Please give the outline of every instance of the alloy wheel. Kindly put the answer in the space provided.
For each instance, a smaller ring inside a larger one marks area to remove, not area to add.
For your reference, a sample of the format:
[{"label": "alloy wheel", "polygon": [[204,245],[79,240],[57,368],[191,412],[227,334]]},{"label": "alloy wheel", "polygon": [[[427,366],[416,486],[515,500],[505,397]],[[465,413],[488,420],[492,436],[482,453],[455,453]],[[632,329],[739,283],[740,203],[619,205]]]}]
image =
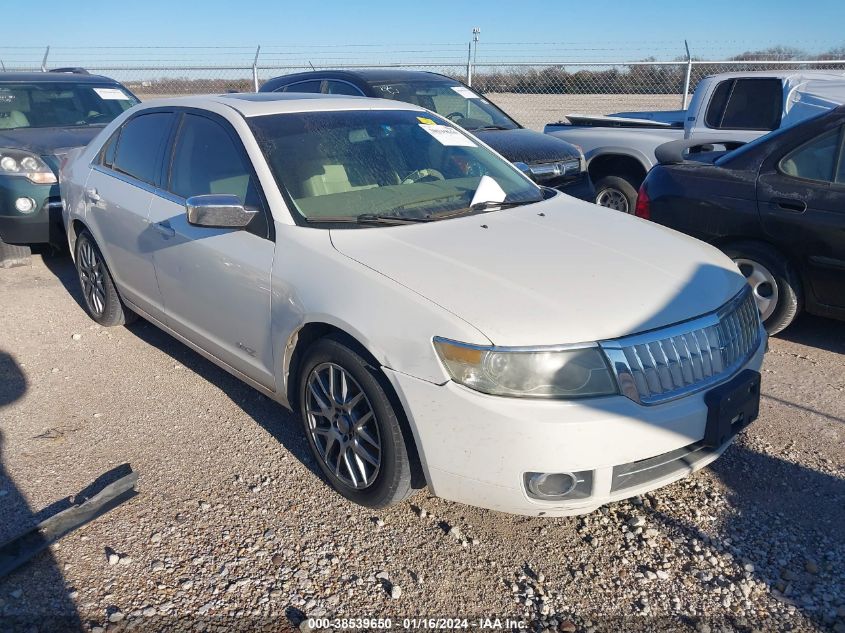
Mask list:
[{"label": "alloy wheel", "polygon": [[381,465],[382,449],[381,439],[375,413],[369,400],[358,382],[342,367],[334,363],[326,362],[315,367],[308,376],[305,397],[305,410],[309,431],[320,458],[335,477],[345,484],[356,489],[365,489],[373,484],[379,473]]},{"label": "alloy wheel", "polygon": [[629,205],[626,196],[619,190],[611,188],[606,188],[599,192],[596,198],[596,204],[629,214]]},{"label": "alloy wheel", "polygon": [[78,271],[84,297],[89,308],[95,316],[100,316],[104,313],[106,300],[106,292],[104,278],[104,269],[103,264],[96,250],[89,240],[84,240],[80,245],[78,256]]},{"label": "alloy wheel", "polygon": [[758,262],[744,258],[738,258],[734,261],[752,289],[752,293],[763,321],[770,317],[776,309],[779,297],[778,286],[774,275],[764,266]]}]

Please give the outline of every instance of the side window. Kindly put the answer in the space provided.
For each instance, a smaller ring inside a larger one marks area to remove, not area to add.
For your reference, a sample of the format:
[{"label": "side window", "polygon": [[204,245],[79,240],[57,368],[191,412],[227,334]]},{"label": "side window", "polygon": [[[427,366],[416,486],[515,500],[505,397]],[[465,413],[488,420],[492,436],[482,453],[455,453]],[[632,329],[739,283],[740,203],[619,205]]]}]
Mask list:
[{"label": "side window", "polygon": [[231,194],[237,196],[245,206],[255,208],[261,207],[261,200],[249,166],[242,157],[242,150],[221,125],[203,116],[186,114],[177,136],[171,168],[170,191],[183,198],[205,194]]},{"label": "side window", "polygon": [[160,166],[161,155],[170,127],[173,114],[160,112],[137,116],[129,120],[121,129],[113,161],[114,169],[147,183],[156,184]]},{"label": "side window", "polygon": [[842,135],[841,128],[826,133],[794,150],[781,161],[780,168],[786,174],[794,177],[825,182],[842,182],[842,168],[841,164],[837,167],[837,162],[841,162],[840,156],[842,152]]},{"label": "side window", "polygon": [[363,93],[356,87],[351,84],[344,81],[328,80],[326,82],[326,88],[325,92],[328,94],[334,94],[356,96],[363,96]]},{"label": "side window", "polygon": [[282,89],[283,92],[312,93],[320,93],[322,80],[309,80],[288,85]]},{"label": "side window", "polygon": [[737,129],[767,131],[775,130],[780,124],[782,112],[782,85],[779,79],[771,78],[731,79],[720,84],[714,92],[706,118],[707,125],[719,129]]},{"label": "side window", "polygon": [[106,167],[111,168],[114,162],[118,139],[120,134],[120,128],[114,132],[101,149],[98,163]]}]

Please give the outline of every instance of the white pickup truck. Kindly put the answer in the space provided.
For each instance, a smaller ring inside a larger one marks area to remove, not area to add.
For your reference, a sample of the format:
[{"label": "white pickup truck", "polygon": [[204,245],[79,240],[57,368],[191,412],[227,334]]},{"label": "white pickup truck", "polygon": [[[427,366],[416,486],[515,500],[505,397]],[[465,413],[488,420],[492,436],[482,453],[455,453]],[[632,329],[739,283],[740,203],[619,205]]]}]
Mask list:
[{"label": "white pickup truck", "polygon": [[649,169],[656,163],[655,148],[667,142],[684,138],[704,142],[711,139],[747,142],[773,130],[788,126],[845,102],[845,72],[796,70],[722,73],[704,78],[698,83],[687,110],[652,112],[628,112],[605,116],[567,115],[567,120],[545,126],[545,132],[582,147],[596,191],[596,203],[625,212],[633,212],[639,187]]}]

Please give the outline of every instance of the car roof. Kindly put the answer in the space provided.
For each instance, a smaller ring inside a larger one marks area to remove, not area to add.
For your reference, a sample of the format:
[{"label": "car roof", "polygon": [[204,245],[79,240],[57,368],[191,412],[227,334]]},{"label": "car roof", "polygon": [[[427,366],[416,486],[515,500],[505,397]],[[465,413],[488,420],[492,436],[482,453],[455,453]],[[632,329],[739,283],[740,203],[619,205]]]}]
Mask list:
[{"label": "car roof", "polygon": [[203,95],[167,98],[144,101],[137,109],[146,109],[150,107],[189,107],[207,109],[222,105],[231,108],[246,117],[295,112],[339,111],[348,110],[404,110],[425,112],[424,108],[408,103],[385,99],[379,99],[351,96],[308,93],[230,93],[218,95]]},{"label": "car roof", "polygon": [[331,70],[333,69],[310,71],[275,77],[268,82],[288,84],[292,81],[300,81],[319,78],[325,79],[330,78],[342,79],[367,83],[374,82],[384,82],[393,81],[398,82],[421,81],[439,81],[450,82],[455,81],[447,76],[427,71],[418,71],[393,68],[363,68],[359,69]]},{"label": "car roof", "polygon": [[771,70],[749,71],[737,71],[720,73],[709,75],[707,79],[715,79],[752,78],[756,77],[767,78],[775,78],[784,80],[804,78],[805,79],[841,79],[845,78],[845,73],[841,70],[813,70],[794,69],[790,70]]},{"label": "car roof", "polygon": [[83,84],[86,83],[95,83],[99,84],[106,83],[119,84],[116,80],[104,76],[80,73],[62,72],[11,72],[5,71],[0,73],[0,83],[13,82],[39,83],[42,82],[66,82]]}]

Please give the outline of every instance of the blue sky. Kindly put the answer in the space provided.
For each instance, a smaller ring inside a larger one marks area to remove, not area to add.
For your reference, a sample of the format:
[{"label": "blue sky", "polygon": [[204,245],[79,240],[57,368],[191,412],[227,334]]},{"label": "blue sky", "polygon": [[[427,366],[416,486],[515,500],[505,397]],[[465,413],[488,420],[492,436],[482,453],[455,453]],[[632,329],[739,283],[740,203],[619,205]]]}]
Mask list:
[{"label": "blue sky", "polygon": [[[681,54],[683,38],[689,39],[694,54],[711,53],[727,55],[780,42],[815,52],[845,44],[845,0],[713,0],[702,2],[676,0],[580,2],[565,1],[530,3],[499,0],[409,2],[405,0],[372,0],[364,2],[319,0],[309,2],[208,0],[202,2],[171,0],[146,0],[122,3],[111,0],[88,0],[84,3],[61,0],[40,0],[36,3],[4,2],[4,26],[0,54],[10,55],[8,47],[48,45],[58,48],[74,46],[225,46],[299,46],[335,44],[381,44],[385,45],[458,44],[468,41],[473,26],[482,28],[480,52],[493,49],[493,43],[572,43],[558,48],[556,54],[605,59],[629,52],[628,60],[643,50],[655,50],[657,55],[668,58]],[[232,50],[230,57],[250,53]]]}]

